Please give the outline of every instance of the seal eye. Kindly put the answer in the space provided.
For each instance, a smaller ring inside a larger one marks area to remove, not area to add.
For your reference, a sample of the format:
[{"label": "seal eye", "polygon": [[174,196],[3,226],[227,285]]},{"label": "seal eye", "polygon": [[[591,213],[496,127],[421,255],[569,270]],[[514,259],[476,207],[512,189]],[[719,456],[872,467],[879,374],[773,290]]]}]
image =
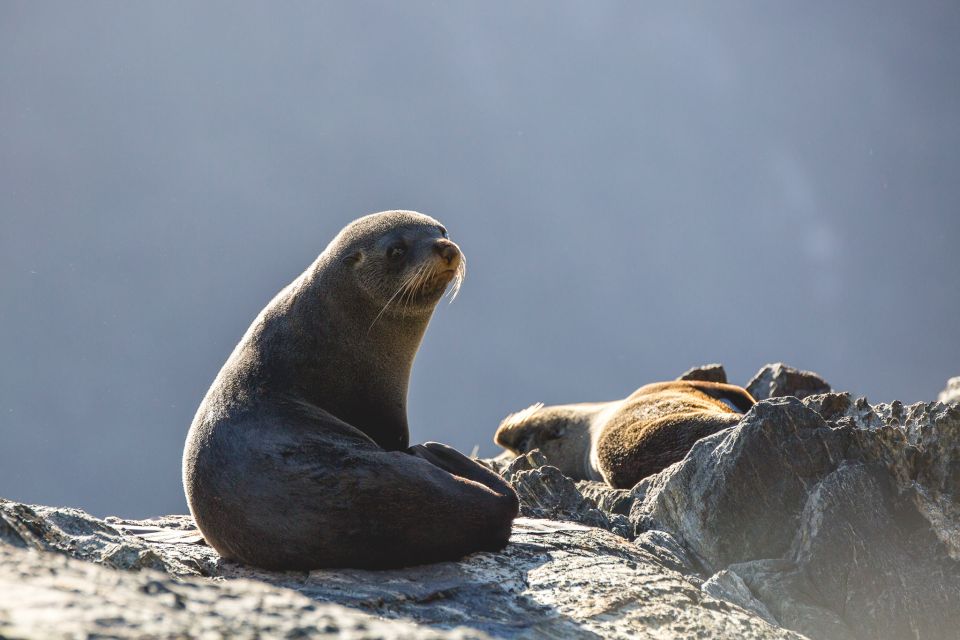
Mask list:
[{"label": "seal eye", "polygon": [[443,238],[448,238],[448,233],[445,227],[442,226],[438,227],[438,228]]},{"label": "seal eye", "polygon": [[387,257],[391,259],[398,259],[404,255],[406,250],[402,244],[400,245],[396,245],[388,249],[387,253]]}]

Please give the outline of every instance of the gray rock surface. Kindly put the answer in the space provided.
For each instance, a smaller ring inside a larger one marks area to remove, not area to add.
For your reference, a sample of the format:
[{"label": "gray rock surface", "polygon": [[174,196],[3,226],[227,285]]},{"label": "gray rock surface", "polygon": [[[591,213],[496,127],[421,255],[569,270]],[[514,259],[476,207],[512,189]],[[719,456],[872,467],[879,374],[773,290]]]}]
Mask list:
[{"label": "gray rock surface", "polygon": [[37,639],[116,638],[307,638],[396,639],[430,638],[445,639],[487,638],[484,634],[466,629],[443,632],[400,620],[388,620],[340,605],[317,603],[293,589],[272,587],[259,581],[237,579],[220,581],[176,578],[154,570],[120,571],[61,555],[0,545],[0,637]]},{"label": "gray rock surface", "polygon": [[820,376],[812,372],[799,370],[781,363],[766,364],[745,386],[748,391],[757,401],[775,397],[793,396],[801,398],[816,394],[830,393],[831,387]]},{"label": "gray rock surface", "polygon": [[691,368],[679,376],[677,380],[694,380],[714,382],[727,383],[727,376],[724,367],[720,364],[714,363]]},{"label": "gray rock surface", "polygon": [[938,396],[938,401],[945,404],[948,403],[960,403],[960,375],[949,379],[945,388]]},{"label": "gray rock surface", "polygon": [[607,483],[584,480],[580,480],[574,484],[582,495],[592,501],[600,509],[606,513],[613,514],[629,515],[630,508],[632,504],[632,498],[629,490],[611,488]]},{"label": "gray rock surface", "polygon": [[769,622],[776,624],[776,620],[764,604],[755,598],[750,589],[738,575],[732,571],[724,569],[710,577],[701,587],[704,592],[715,597],[739,604],[743,608],[752,611]]},{"label": "gray rock surface", "polygon": [[549,520],[519,519],[509,546],[501,553],[478,553],[459,561],[388,571],[340,570],[278,573],[261,571],[222,560],[207,545],[182,542],[150,543],[125,531],[151,527],[189,533],[189,519],[182,515],[150,521],[98,520],[78,510],[34,507],[3,501],[0,506],[4,534],[0,546],[0,591],[16,595],[0,599],[0,637],[40,638],[101,636],[170,638],[207,633],[207,637],[323,637],[340,633],[345,637],[662,638],[801,638],[725,601],[713,598],[639,546],[602,529]]},{"label": "gray rock surface", "polygon": [[[621,513],[613,511],[615,501],[605,492],[598,488],[593,490],[594,499],[585,496],[574,481],[564,475],[555,467],[548,465],[545,457],[536,449],[526,454],[516,457],[503,472],[503,476],[514,486],[520,499],[520,512],[523,516],[575,522],[608,530],[623,537],[630,537],[633,528],[626,515],[630,506],[621,506]],[[595,498],[605,499],[606,512],[599,508]]]},{"label": "gray rock surface", "polygon": [[660,563],[669,568],[685,575],[688,580],[702,587],[704,581],[699,578],[701,565],[693,561],[687,551],[672,535],[667,532],[653,529],[642,532],[634,540],[635,544],[655,556]]},{"label": "gray rock surface", "polygon": [[[638,531],[668,531],[704,570],[711,573],[733,572],[778,623],[814,638],[954,638],[960,625],[960,567],[957,541],[960,453],[960,408],[936,404],[870,406],[845,394],[829,394],[806,399],[777,398],[756,404],[739,425],[699,441],[684,460],[634,487],[630,519]],[[738,589],[715,588],[708,579],[708,592],[757,611]]]}]

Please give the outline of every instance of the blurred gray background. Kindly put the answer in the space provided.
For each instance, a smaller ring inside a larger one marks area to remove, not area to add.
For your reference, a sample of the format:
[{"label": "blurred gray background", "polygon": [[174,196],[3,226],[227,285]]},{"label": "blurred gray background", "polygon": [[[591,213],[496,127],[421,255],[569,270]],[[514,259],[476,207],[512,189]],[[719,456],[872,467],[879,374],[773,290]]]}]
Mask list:
[{"label": "blurred gray background", "polygon": [[674,377],[692,365],[722,361],[735,382],[744,383],[763,363],[779,360],[818,372],[835,386],[878,400],[932,401],[949,376],[960,374],[960,216],[960,5],[954,2],[736,3],[609,2],[431,3],[43,3],[6,1],[0,9],[0,496],[137,517],[186,510],[180,486],[180,449],[194,410],[227,355],[260,308],[307,265],[342,226],[362,213],[408,207],[439,217],[468,256],[468,275],[459,299],[438,309],[415,365],[410,397],[411,437],[494,454],[492,432],[503,415],[533,403],[614,399],[647,382]]}]

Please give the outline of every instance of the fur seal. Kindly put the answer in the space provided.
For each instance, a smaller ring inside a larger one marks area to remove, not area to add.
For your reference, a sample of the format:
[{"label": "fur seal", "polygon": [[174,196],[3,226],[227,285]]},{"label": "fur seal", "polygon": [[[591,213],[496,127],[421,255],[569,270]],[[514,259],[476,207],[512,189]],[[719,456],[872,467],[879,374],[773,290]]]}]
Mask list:
[{"label": "fur seal", "polygon": [[499,476],[451,448],[435,442],[409,447],[406,401],[411,366],[435,306],[451,282],[456,290],[464,274],[463,255],[437,220],[412,211],[388,211],[359,218],[343,229],[316,260],[260,312],[220,371],[198,409],[186,439],[183,461],[183,482],[190,511],[205,538],[223,557],[269,569],[309,569],[325,567],[388,568],[455,559],[479,550],[497,550],[506,545],[519,504],[514,490]]},{"label": "fur seal", "polygon": [[645,477],[658,472],[684,457],[696,440],[735,424],[755,402],[746,390],[738,386],[714,382],[689,380],[654,383],[640,388],[624,400],[552,406],[535,405],[509,416],[502,421],[495,435],[497,444],[519,455],[539,448],[551,465],[573,479],[602,481],[616,488],[630,488]]}]

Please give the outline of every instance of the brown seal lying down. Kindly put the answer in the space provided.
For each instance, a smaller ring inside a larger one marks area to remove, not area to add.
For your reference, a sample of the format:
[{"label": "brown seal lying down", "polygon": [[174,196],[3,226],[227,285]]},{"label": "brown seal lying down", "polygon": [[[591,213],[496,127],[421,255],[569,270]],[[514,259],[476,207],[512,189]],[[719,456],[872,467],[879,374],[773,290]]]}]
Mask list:
[{"label": "brown seal lying down", "polygon": [[618,401],[550,406],[535,405],[507,417],[501,422],[494,439],[497,444],[517,454],[539,449],[551,465],[556,466],[567,476],[576,479],[603,481],[616,488],[629,488],[645,477],[658,472],[683,458],[697,440],[736,424],[755,401],[744,388],[722,383],[698,381],[670,381],[650,384],[642,387],[625,399]]}]

